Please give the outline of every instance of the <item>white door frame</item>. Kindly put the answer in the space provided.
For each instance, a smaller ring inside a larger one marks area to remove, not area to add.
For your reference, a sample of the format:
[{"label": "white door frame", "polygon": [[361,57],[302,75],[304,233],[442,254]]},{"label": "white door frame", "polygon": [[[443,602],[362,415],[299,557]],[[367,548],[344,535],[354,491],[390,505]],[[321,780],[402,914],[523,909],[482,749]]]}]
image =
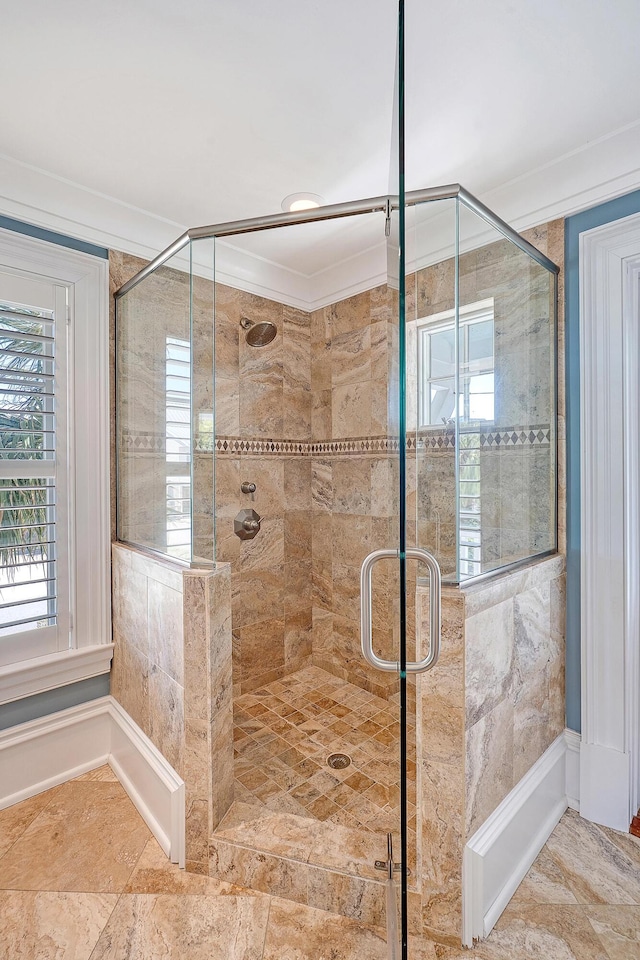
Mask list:
[{"label": "white door frame", "polygon": [[582,740],[580,758],[580,814],[589,819],[626,832],[639,804],[640,736],[640,511],[637,503],[640,478],[640,329],[640,215],[637,214],[582,233],[580,241],[581,506],[581,682]]}]

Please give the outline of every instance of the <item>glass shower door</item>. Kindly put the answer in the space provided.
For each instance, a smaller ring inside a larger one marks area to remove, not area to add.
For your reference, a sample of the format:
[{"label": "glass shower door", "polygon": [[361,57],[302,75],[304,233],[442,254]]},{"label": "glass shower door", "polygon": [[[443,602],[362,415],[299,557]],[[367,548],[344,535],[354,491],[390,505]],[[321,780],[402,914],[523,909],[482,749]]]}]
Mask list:
[{"label": "glass shower door", "polygon": [[[435,557],[419,545],[415,513],[417,502],[414,473],[409,469],[408,456],[410,449],[415,461],[417,434],[409,438],[407,415],[415,412],[418,385],[416,363],[408,363],[408,347],[416,347],[407,326],[407,296],[410,285],[407,267],[407,238],[404,175],[404,2],[400,0],[389,194],[386,223],[387,282],[386,287],[387,402],[386,423],[388,464],[385,476],[389,485],[390,521],[386,529],[387,543],[376,542],[361,567],[361,640],[363,657],[372,668],[396,679],[396,689],[390,699],[397,704],[398,718],[397,760],[398,772],[397,824],[387,834],[387,858],[376,865],[387,872],[386,905],[388,957],[392,960],[409,958],[409,932],[420,930],[417,866],[420,861],[417,799],[416,708],[416,678],[434,666],[439,654],[441,573]],[[376,641],[376,610],[380,608],[379,595],[385,591],[393,609],[393,638],[391,656]],[[420,598],[420,613],[427,615],[429,643],[421,642],[418,611],[418,582],[429,584],[426,598]],[[409,913],[412,888],[418,915],[413,926]],[[376,575],[384,578],[376,585]]]}]

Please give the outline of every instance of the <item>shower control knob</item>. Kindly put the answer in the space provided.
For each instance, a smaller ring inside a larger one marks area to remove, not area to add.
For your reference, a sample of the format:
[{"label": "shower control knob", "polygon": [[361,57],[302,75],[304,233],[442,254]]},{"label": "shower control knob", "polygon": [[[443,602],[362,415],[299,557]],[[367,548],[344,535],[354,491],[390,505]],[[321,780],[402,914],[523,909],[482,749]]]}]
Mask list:
[{"label": "shower control knob", "polygon": [[254,538],[260,530],[262,519],[253,509],[243,509],[238,514],[234,520],[234,533],[242,540],[246,540]]},{"label": "shower control knob", "polygon": [[246,481],[241,483],[241,491],[246,494],[254,494],[256,491],[256,484],[253,482],[248,482]]}]

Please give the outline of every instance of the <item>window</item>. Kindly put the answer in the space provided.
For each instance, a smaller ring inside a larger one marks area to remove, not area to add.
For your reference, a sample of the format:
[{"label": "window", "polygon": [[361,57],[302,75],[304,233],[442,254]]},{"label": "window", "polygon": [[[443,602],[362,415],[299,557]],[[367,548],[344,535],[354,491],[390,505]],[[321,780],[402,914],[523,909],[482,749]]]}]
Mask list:
[{"label": "window", "polygon": [[457,415],[461,424],[494,420],[494,336],[493,301],[489,301],[460,309],[459,335],[459,394],[456,413],[455,384],[455,323],[453,310],[418,322],[420,405],[420,426],[442,426],[454,421]]},{"label": "window", "polygon": [[166,550],[168,554],[187,561],[191,560],[191,484],[190,475],[191,453],[191,361],[189,341],[171,337],[166,337],[166,429],[165,454],[167,466],[166,489]]},{"label": "window", "polygon": [[0,230],[0,703],[108,672],[111,657],[109,567],[108,271],[105,259]]},{"label": "window", "polygon": [[[68,629],[70,606],[63,589],[67,581],[67,551],[59,531],[58,512],[65,516],[66,478],[60,468],[66,459],[66,423],[64,394],[67,346],[66,289],[31,278],[19,278],[0,274],[0,663],[14,662],[25,649],[33,656],[59,651],[60,627]],[[5,294],[21,297],[13,300]]]},{"label": "window", "polygon": [[480,424],[494,419],[494,333],[493,300],[461,308],[458,334],[459,392],[457,405],[455,390],[455,317],[452,311],[418,322],[420,427],[446,426],[454,423],[457,417],[459,424],[458,498],[458,535],[461,577],[478,576],[482,571]]}]

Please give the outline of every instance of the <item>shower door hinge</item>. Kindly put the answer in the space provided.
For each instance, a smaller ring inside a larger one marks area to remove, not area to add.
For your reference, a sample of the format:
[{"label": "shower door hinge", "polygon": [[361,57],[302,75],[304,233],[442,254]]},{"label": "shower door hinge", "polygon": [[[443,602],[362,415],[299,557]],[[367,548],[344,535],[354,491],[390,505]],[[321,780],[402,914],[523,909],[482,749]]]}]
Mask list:
[{"label": "shower door hinge", "polygon": [[[379,860],[375,860],[374,865],[375,869],[377,870],[386,872],[388,877],[392,880],[394,873],[402,871],[402,863],[395,863],[393,857],[393,837],[391,833],[387,833],[388,859],[385,861]],[[411,872],[408,867],[405,875],[410,876]]]},{"label": "shower door hinge", "polygon": [[391,202],[390,198],[387,198],[385,206],[385,237],[389,238],[391,231]]}]

